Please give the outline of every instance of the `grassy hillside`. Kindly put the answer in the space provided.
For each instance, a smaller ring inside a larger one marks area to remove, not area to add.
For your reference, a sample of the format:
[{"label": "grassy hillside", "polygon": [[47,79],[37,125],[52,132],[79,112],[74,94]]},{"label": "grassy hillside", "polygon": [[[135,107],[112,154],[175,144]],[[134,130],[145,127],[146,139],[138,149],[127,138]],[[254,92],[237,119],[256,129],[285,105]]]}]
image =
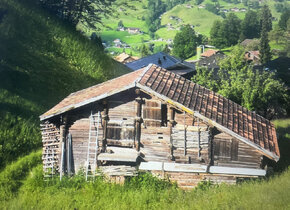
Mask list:
[{"label": "grassy hillside", "polygon": [[[184,4],[176,6],[162,15],[161,20],[161,28],[156,32],[157,38],[163,38],[163,42],[157,42],[151,39],[148,34],[148,27],[145,22],[145,18],[147,14],[147,8],[148,0],[144,0],[140,1],[130,1],[130,4],[135,8],[116,8],[116,15],[104,19],[104,27],[102,27],[100,32],[102,39],[111,45],[113,40],[118,38],[122,41],[130,45],[132,49],[126,49],[126,52],[135,55],[139,55],[138,47],[144,43],[152,42],[157,46],[165,45],[167,39],[173,39],[182,24],[190,24],[195,26],[195,31],[204,35],[209,36],[210,30],[214,21],[219,19],[222,20],[222,17],[214,14],[208,11],[204,8],[199,8],[195,4],[195,0],[191,0]],[[146,33],[143,34],[130,34],[126,32],[116,30],[120,20],[122,20],[125,27],[135,27],[142,28],[140,29]],[[229,10],[235,7],[249,9],[241,3],[235,4],[226,2],[222,0],[219,0],[220,8]],[[281,14],[276,12],[274,4],[278,2],[272,0],[262,1],[268,4],[274,17],[278,20]],[[107,50],[120,53],[124,50],[121,48],[112,47]],[[245,17],[245,12],[234,12],[241,19]],[[204,6],[207,4],[213,4],[212,0],[205,0],[200,4]],[[182,22],[170,19],[170,16],[176,16],[182,19]],[[168,23],[172,24],[173,29],[168,29],[167,25]],[[86,29],[84,29],[88,35],[93,31]],[[186,8],[187,3],[193,7],[191,8]],[[118,4],[125,0],[117,0]],[[278,21],[274,21],[273,24],[277,24]]]},{"label": "grassy hillside", "polygon": [[41,145],[38,116],[71,92],[106,80],[125,73],[129,71],[123,65],[119,65],[97,48],[96,45],[82,36],[69,25],[64,24],[35,5],[36,0],[0,0],[1,13],[0,18],[0,68],[0,168],[8,161],[12,160],[20,155],[28,153]]}]

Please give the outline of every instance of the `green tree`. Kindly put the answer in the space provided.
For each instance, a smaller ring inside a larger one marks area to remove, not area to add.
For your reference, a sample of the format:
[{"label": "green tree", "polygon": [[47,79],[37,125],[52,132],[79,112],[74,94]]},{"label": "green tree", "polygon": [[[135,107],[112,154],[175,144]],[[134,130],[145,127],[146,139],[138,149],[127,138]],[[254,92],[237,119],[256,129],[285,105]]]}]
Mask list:
[{"label": "green tree", "polygon": [[278,25],[284,30],[288,29],[287,28],[287,21],[289,20],[290,16],[290,9],[287,9],[287,10],[283,12],[280,18]]},{"label": "green tree", "polygon": [[118,26],[119,28],[124,27],[123,21],[121,19],[118,23]]},{"label": "green tree", "polygon": [[197,67],[197,74],[191,79],[197,83],[203,85],[234,101],[250,110],[254,110],[258,113],[270,119],[276,116],[284,116],[289,103],[289,97],[287,94],[287,90],[283,83],[280,82],[273,73],[265,71],[254,70],[245,60],[244,55],[245,51],[240,47],[236,46],[230,55],[219,63],[220,65],[217,76],[213,76],[213,71],[206,68]]},{"label": "green tree", "polygon": [[241,21],[235,14],[231,13],[223,20],[223,22],[218,21],[214,22],[214,24],[210,32],[211,43],[217,47],[221,48],[226,47],[228,47],[237,44],[240,36],[241,28]]},{"label": "green tree", "polygon": [[260,26],[261,30],[264,24],[264,30],[265,28],[266,32],[268,32],[272,30],[272,15],[270,10],[268,6],[269,5],[265,5],[262,7],[260,19],[260,23],[261,27]]},{"label": "green tree", "polygon": [[170,50],[167,44],[166,43],[162,51],[167,54],[170,54]]},{"label": "green tree", "polygon": [[140,51],[141,57],[144,57],[149,55],[149,51],[148,46],[147,47],[144,43],[140,48]]},{"label": "green tree", "polygon": [[196,53],[196,48],[201,42],[202,36],[198,36],[196,35],[194,30],[188,25],[184,26],[179,33],[177,33],[174,39],[173,52],[174,55],[182,59],[184,59],[188,58],[192,56]]},{"label": "green tree", "polygon": [[260,25],[257,12],[250,10],[246,13],[245,17],[241,23],[241,40],[246,39],[246,38],[251,39],[259,37],[260,27]]},{"label": "green tree", "polygon": [[284,31],[278,26],[279,27],[274,27],[274,29],[273,30],[269,32],[269,36],[270,40],[274,40],[276,43],[277,44],[282,41],[283,41]]},{"label": "green tree", "polygon": [[262,25],[261,37],[260,42],[260,49],[259,47],[260,55],[260,60],[262,64],[266,64],[267,62],[271,60],[271,52],[269,42],[267,29],[267,25],[265,24],[266,25]]},{"label": "green tree", "polygon": [[216,20],[213,24],[213,25],[210,32],[210,43],[215,46],[218,47],[223,48],[221,47],[226,46],[226,42],[224,38],[224,35],[222,29],[222,22],[218,20]]}]

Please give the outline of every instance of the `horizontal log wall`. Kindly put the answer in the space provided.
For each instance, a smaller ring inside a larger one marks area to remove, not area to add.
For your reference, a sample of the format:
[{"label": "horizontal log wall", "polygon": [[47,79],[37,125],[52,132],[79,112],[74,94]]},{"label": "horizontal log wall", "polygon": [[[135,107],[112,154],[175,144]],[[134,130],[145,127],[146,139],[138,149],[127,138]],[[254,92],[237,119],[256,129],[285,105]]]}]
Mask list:
[{"label": "horizontal log wall", "polygon": [[[216,134],[213,138],[214,146],[213,150],[214,156],[214,165],[219,166],[239,167],[246,168],[257,168],[257,169],[261,168],[261,161],[262,155],[255,150],[255,149],[248,145],[234,138],[229,135],[224,133]],[[219,148],[216,147],[221,147]]]}]

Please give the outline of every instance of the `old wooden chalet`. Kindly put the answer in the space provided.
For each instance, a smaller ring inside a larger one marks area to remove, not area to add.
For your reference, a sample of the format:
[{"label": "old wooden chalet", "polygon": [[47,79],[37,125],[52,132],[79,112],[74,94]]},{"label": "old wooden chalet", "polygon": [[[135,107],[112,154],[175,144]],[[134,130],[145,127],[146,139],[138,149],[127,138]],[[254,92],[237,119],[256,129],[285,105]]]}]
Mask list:
[{"label": "old wooden chalet", "polygon": [[277,161],[280,157],[275,128],[271,122],[220,95],[156,65],[150,64],[149,66],[114,79],[71,94],[47,112],[40,116],[43,146],[43,161],[44,171],[49,174],[73,174],[80,170],[86,171],[87,178],[96,175],[96,168],[112,178],[117,178],[136,175],[140,170],[148,171],[177,182],[182,188],[190,188],[196,185],[200,180],[211,180],[215,182],[235,183],[238,178],[265,176],[264,161],[267,158]]}]

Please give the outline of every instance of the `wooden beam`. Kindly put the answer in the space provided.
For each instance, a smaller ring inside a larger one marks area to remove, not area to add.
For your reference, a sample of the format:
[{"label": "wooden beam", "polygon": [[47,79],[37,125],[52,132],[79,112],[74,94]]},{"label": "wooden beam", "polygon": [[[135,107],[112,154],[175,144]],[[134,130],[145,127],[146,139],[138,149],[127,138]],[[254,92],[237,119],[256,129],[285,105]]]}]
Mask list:
[{"label": "wooden beam", "polygon": [[137,103],[137,111],[135,120],[136,132],[136,137],[137,143],[136,150],[139,151],[140,151],[141,139],[141,124],[143,121],[141,115],[142,117],[142,112],[141,114],[142,109],[142,105],[143,101],[141,97],[140,96],[140,89],[136,89],[135,91],[138,97],[135,99]]},{"label": "wooden beam", "polygon": [[107,143],[107,129],[108,131],[107,127],[109,119],[108,113],[109,111],[108,104],[107,100],[103,100],[103,111],[102,118],[103,128],[103,132],[102,147],[101,152],[105,152],[106,151]]}]

